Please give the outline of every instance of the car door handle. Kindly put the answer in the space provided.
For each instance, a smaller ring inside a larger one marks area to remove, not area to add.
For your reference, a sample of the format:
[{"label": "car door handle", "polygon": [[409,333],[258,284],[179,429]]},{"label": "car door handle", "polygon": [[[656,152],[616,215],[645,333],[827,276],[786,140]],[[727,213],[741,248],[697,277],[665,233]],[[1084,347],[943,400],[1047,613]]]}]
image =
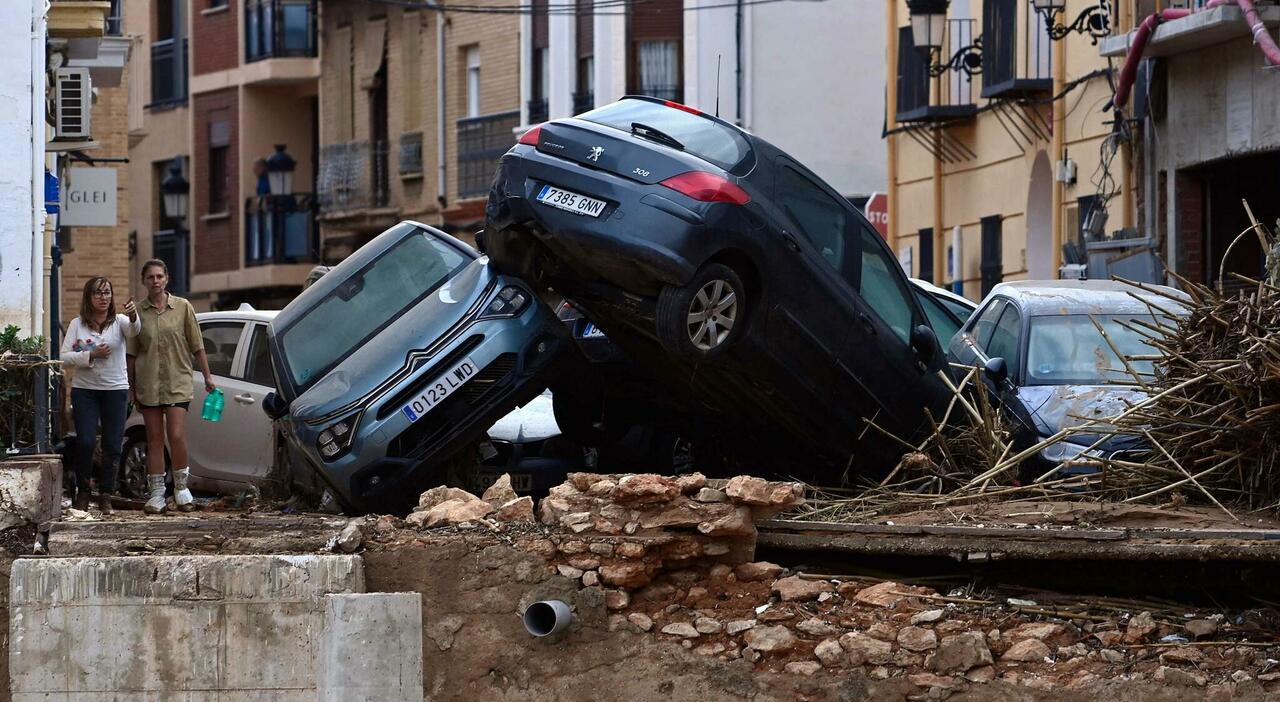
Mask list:
[{"label": "car door handle", "polygon": [[794,252],[800,252],[800,246],[796,240],[789,232],[783,231],[782,233],[782,237],[787,246]]},{"label": "car door handle", "polygon": [[868,334],[873,335],[877,335],[878,331],[875,325],[869,316],[869,315],[864,312],[859,311],[857,314],[858,319]]},{"label": "car door handle", "polygon": [[251,405],[256,402],[255,398],[251,395],[246,393],[247,394],[238,395],[234,396],[234,400],[239,403],[243,405]]}]

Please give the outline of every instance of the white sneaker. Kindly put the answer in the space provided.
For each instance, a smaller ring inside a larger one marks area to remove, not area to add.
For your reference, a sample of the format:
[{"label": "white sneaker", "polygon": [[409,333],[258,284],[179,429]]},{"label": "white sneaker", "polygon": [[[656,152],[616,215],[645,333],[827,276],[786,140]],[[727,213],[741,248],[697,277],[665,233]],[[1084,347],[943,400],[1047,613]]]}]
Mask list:
[{"label": "white sneaker", "polygon": [[190,512],[195,510],[194,499],[192,494],[187,487],[187,482],[189,475],[189,467],[183,469],[174,471],[174,500],[179,510],[185,512]]},{"label": "white sneaker", "polygon": [[166,508],[165,491],[165,476],[162,474],[158,475],[148,475],[147,478],[149,493],[149,498],[144,505],[144,512],[147,514],[163,514]]}]

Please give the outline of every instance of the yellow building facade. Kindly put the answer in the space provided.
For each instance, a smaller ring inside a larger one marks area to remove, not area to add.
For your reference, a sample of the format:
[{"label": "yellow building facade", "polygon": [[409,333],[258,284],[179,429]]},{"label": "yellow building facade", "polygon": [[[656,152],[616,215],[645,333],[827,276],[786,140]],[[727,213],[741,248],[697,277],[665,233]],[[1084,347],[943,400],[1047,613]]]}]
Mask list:
[{"label": "yellow building facade", "polygon": [[[1109,60],[1100,56],[1095,38],[1122,33],[1132,25],[1128,9],[1096,0],[1067,0],[1051,31],[1030,0],[950,0],[940,49],[916,47],[911,28],[912,14],[905,0],[887,0],[887,83],[886,138],[889,166],[889,241],[909,273],[977,299],[1002,280],[1057,278],[1063,261],[1063,245],[1080,244],[1091,211],[1106,212],[1106,220],[1091,220],[1104,232],[1134,227],[1134,187],[1130,171],[1132,139],[1114,133]],[[1081,31],[1061,32],[1082,16]],[[1079,260],[1072,250],[1065,261]]]}]

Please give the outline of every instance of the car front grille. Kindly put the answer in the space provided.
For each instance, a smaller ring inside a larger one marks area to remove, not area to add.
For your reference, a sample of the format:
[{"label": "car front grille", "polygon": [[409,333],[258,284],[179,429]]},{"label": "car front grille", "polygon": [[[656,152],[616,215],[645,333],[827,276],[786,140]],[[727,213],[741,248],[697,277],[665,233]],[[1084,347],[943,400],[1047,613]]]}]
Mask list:
[{"label": "car front grille", "polygon": [[428,373],[381,404],[375,417],[380,420],[398,411],[407,403],[414,398],[429,385],[437,380],[440,374],[445,372],[468,353],[478,347],[484,338],[484,334],[476,334],[469,337],[453,351],[433,364],[433,368],[440,369],[436,374]]},{"label": "car front grille", "polygon": [[462,388],[433,409],[394,439],[388,447],[388,456],[396,458],[418,458],[423,456],[451,430],[466,422],[472,415],[485,409],[511,384],[517,362],[517,353],[504,353],[486,366]]}]

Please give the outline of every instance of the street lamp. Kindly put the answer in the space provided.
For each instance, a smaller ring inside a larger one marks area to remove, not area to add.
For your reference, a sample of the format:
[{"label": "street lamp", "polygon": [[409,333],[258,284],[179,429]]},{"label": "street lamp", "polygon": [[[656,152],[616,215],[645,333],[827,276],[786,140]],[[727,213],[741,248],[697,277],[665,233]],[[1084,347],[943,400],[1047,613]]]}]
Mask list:
[{"label": "street lamp", "polygon": [[913,42],[915,48],[931,53],[942,49],[946,23],[946,15],[950,0],[906,0],[910,18]]},{"label": "street lamp", "polygon": [[274,197],[289,196],[293,194],[292,178],[297,164],[295,160],[285,152],[286,146],[282,144],[276,144],[274,153],[266,161],[270,192]]},{"label": "street lamp", "polygon": [[1108,0],[1099,0],[1098,4],[1085,8],[1068,26],[1056,23],[1056,17],[1065,11],[1066,0],[1030,0],[1032,6],[1036,12],[1042,15],[1049,37],[1054,40],[1060,40],[1072,33],[1086,34],[1090,36],[1092,42],[1095,46],[1100,39],[1110,35],[1110,9]]},{"label": "street lamp", "polygon": [[182,222],[187,217],[189,197],[189,184],[182,174],[182,164],[181,157],[175,157],[170,164],[168,174],[163,180],[160,187],[163,198],[163,207],[167,217]]}]

